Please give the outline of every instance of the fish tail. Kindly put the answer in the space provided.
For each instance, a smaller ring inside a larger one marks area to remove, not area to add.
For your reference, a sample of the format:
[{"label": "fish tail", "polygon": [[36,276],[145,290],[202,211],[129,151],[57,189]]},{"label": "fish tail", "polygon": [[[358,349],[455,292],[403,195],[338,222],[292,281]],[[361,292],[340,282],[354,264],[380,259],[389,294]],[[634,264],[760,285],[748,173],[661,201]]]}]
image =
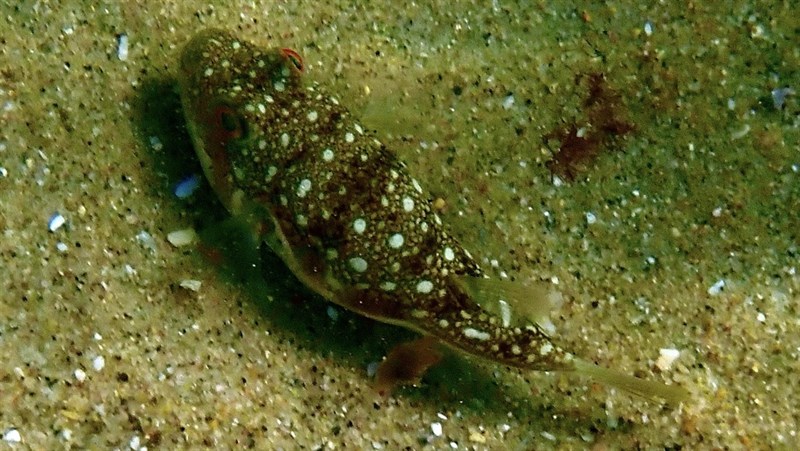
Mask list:
[{"label": "fish tail", "polygon": [[671,405],[676,405],[691,398],[689,392],[681,387],[668,385],[658,382],[646,380],[624,374],[614,370],[602,367],[590,362],[576,359],[575,364],[575,372],[588,376],[595,380],[640,397],[650,400],[662,399]]}]

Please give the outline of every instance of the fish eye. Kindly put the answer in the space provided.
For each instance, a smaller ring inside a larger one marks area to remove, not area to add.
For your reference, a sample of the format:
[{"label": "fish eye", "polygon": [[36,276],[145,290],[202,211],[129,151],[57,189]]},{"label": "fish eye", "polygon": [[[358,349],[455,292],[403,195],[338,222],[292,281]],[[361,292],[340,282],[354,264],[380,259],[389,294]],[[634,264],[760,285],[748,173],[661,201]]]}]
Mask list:
[{"label": "fish eye", "polygon": [[287,48],[281,49],[281,54],[289,60],[298,72],[303,72],[304,68],[304,64],[301,56],[295,51],[291,49]]},{"label": "fish eye", "polygon": [[233,140],[240,139],[246,136],[248,131],[247,122],[245,118],[235,109],[229,105],[221,104],[215,108],[215,114],[219,130],[224,133],[227,140]]}]

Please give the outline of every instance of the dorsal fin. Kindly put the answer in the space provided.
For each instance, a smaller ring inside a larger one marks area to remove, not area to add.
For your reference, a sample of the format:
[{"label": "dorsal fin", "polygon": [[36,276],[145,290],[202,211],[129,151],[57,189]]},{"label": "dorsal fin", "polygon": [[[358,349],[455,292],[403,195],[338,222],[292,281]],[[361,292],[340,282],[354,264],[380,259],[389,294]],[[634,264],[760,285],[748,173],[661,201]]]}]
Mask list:
[{"label": "dorsal fin", "polygon": [[535,323],[539,323],[548,318],[552,306],[548,298],[549,290],[543,282],[519,282],[505,279],[460,275],[455,277],[456,281],[475,302],[488,312],[501,318],[505,327],[513,325],[517,326]]}]

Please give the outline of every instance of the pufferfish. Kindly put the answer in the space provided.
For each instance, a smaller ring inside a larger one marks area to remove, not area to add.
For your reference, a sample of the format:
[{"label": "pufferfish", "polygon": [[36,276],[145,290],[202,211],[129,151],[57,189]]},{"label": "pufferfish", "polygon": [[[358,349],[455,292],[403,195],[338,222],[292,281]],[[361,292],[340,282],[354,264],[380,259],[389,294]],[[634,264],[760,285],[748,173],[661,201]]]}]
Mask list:
[{"label": "pufferfish", "polygon": [[627,376],[580,359],[553,342],[535,321],[510,322],[508,307],[538,301],[524,298],[533,292],[511,282],[489,278],[469,252],[451,235],[418,181],[409,174],[407,167],[335,98],[316,84],[303,83],[304,62],[295,51],[283,48],[263,49],[218,29],[201,31],[185,46],[180,59],[179,90],[188,129],[208,182],[228,211],[254,225],[258,238],[276,253],[301,282],[326,299],[358,314],[416,331],[426,337],[395,349],[378,371],[413,378],[438,361],[437,343],[498,364],[529,370],[577,372],[647,398],[661,398],[674,404],[688,397],[684,389]]}]

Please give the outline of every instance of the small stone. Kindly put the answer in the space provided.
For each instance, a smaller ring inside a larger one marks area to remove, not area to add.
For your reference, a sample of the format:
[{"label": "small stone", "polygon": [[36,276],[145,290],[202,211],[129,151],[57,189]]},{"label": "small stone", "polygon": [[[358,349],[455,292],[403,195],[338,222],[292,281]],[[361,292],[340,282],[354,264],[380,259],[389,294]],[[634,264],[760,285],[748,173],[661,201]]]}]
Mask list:
[{"label": "small stone", "polygon": [[149,139],[149,143],[152,149],[156,151],[159,151],[163,149],[163,144],[160,140],[158,136],[150,136]]},{"label": "small stone", "polygon": [[486,438],[480,432],[474,431],[470,434],[469,439],[470,441],[475,443],[484,444],[486,443]]},{"label": "small stone", "polygon": [[664,348],[659,350],[659,357],[654,365],[662,371],[665,371],[669,369],[675,360],[680,356],[680,352],[678,349],[668,348]]},{"label": "small stone", "polygon": [[339,313],[337,309],[332,306],[328,306],[326,310],[326,312],[328,316],[331,320],[335,322],[337,321],[339,317]]},{"label": "small stone", "polygon": [[3,435],[3,440],[10,443],[17,443],[21,442],[21,435],[17,429],[8,429]]}]

